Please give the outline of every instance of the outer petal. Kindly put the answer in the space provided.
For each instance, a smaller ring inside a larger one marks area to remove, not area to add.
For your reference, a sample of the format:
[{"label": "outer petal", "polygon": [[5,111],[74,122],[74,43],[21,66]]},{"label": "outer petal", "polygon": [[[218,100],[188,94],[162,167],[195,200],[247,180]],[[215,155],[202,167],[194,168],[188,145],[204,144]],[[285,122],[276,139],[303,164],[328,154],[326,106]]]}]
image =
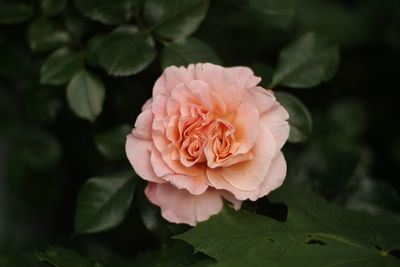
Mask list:
[{"label": "outer petal", "polygon": [[165,183],[165,181],[160,178],[156,175],[152,166],[150,162],[150,150],[151,142],[134,136],[133,134],[127,135],[126,148],[126,153],[129,161],[137,174],[144,179],[152,182],[161,183]]},{"label": "outer petal", "polygon": [[259,110],[260,114],[262,114],[270,109],[276,103],[276,99],[272,92],[261,87],[251,87],[253,88],[249,88],[246,90],[246,94],[244,97],[244,101],[247,101],[251,103]]},{"label": "outer petal", "polygon": [[247,191],[252,191],[257,189],[262,182],[269,169],[269,166],[276,153],[276,147],[274,139],[268,128],[261,124],[260,123],[257,137],[256,144],[251,151],[254,156],[252,160],[247,161],[227,167],[221,169],[221,175],[233,186],[240,190]]},{"label": "outer petal", "polygon": [[198,195],[202,194],[207,190],[208,186],[208,181],[205,175],[206,174],[204,174],[197,176],[192,176],[177,174],[171,174],[163,177],[163,180],[164,179],[172,184],[179,189],[185,189],[194,195]]},{"label": "outer petal", "polygon": [[179,84],[188,82],[194,80],[193,72],[194,66],[189,64],[188,68],[172,66],[166,68],[160,78],[156,82],[153,89],[153,97],[154,97],[160,94],[164,94],[169,96],[172,90]]},{"label": "outer petal", "polygon": [[277,102],[276,102],[271,109],[262,115],[260,121],[269,128],[276,142],[276,151],[280,151],[283,146],[288,138],[290,129],[289,125],[287,121],[289,119],[289,115],[287,111]]},{"label": "outer petal", "polygon": [[208,83],[211,88],[211,90],[220,96],[226,104],[227,112],[231,112],[235,110],[238,106],[242,100],[242,96],[243,92],[240,90],[238,90],[235,80],[223,67],[208,63],[203,64],[195,64],[195,78],[202,81]]},{"label": "outer petal", "polygon": [[253,71],[249,68],[248,67],[236,66],[238,67],[233,67],[227,68],[228,73],[233,77],[235,78],[238,88],[243,89],[244,89],[255,86],[261,82],[261,78],[254,75]]},{"label": "outer petal", "polygon": [[219,213],[222,209],[223,203],[220,191],[214,190],[208,190],[204,193],[200,195],[192,195],[187,191],[182,189],[178,189],[169,184],[163,184],[149,183],[145,189],[145,193],[147,197],[152,203],[161,207],[162,216],[167,220],[174,223],[185,223],[194,226],[198,222],[207,220],[210,216]]},{"label": "outer petal", "polygon": [[142,138],[149,139],[151,138],[152,133],[152,129],[153,115],[150,109],[148,109],[139,114],[139,115],[136,120],[135,124],[134,135],[135,135]]},{"label": "outer petal", "polygon": [[254,201],[256,201],[255,200],[268,194],[272,191],[281,186],[286,176],[287,170],[287,166],[282,152],[279,152],[272,162],[268,172],[264,180],[261,184],[258,191],[259,191],[258,196],[254,198],[249,198]]},{"label": "outer petal", "polygon": [[241,143],[237,153],[245,153],[249,151],[253,146],[256,140],[257,135],[258,131],[259,119],[259,113],[257,109],[251,103],[245,102],[239,106],[237,110],[237,114],[234,119],[233,124],[236,128],[235,133],[236,141]]}]

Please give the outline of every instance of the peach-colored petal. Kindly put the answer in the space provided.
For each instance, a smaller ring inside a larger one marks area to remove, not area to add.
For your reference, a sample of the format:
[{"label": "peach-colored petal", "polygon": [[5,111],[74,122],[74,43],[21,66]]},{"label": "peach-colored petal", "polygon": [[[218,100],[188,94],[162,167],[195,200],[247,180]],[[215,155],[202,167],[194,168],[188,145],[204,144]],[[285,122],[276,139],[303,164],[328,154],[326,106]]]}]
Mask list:
[{"label": "peach-colored petal", "polygon": [[222,175],[220,169],[207,169],[206,173],[210,186],[211,186],[217,189],[224,190],[225,190],[233,194],[234,198],[240,201],[244,200],[249,199],[257,198],[259,194],[258,190],[248,191],[240,190],[228,183]]},{"label": "peach-colored petal", "polygon": [[254,73],[250,68],[241,66],[237,66],[239,67],[231,67],[226,69],[229,74],[233,77],[235,78],[238,88],[243,89],[244,89],[255,86],[261,82],[261,78],[254,75]]},{"label": "peach-colored petal", "polygon": [[[185,223],[194,226],[199,222],[207,220],[212,215],[219,213],[223,207],[223,203],[221,194],[226,194],[216,190],[208,190],[204,193],[200,195],[193,195],[183,189],[178,189],[169,184],[161,184],[149,183],[145,189],[145,193],[147,197],[152,203],[161,207],[162,216],[168,221],[176,223]],[[236,200],[234,203],[236,207],[240,205]]]},{"label": "peach-colored petal", "polygon": [[152,128],[153,132],[152,133],[152,137],[154,144],[158,150],[162,153],[164,152],[166,148],[170,143],[170,141],[166,138],[165,133],[164,118],[155,118],[153,121]]},{"label": "peach-colored petal", "polygon": [[276,102],[270,110],[266,112],[261,116],[260,121],[269,128],[276,142],[276,151],[280,150],[288,139],[290,129],[289,125],[287,121],[289,119],[289,115],[287,111],[277,102]]},{"label": "peach-colored petal", "polygon": [[159,183],[164,183],[165,181],[160,178],[156,175],[152,166],[150,162],[150,150],[151,142],[137,137],[131,134],[127,135],[126,148],[126,153],[129,161],[137,174],[144,179],[148,181]]},{"label": "peach-colored petal", "polygon": [[260,114],[262,114],[267,111],[276,103],[276,99],[272,92],[261,87],[251,87],[253,88],[248,88],[244,97],[244,101],[250,102],[251,103],[259,110]]},{"label": "peach-colored petal", "polygon": [[268,194],[272,191],[281,186],[286,176],[287,170],[287,166],[282,152],[278,152],[276,156],[272,161],[271,165],[267,174],[264,180],[261,184],[259,188],[259,193],[257,197],[249,198],[254,201],[261,197],[262,197]]},{"label": "peach-colored petal", "polygon": [[235,133],[236,141],[240,143],[240,146],[237,153],[247,153],[253,146],[256,140],[258,128],[259,120],[259,113],[256,107],[248,102],[244,102],[237,108],[235,119],[234,117],[233,125],[235,125],[236,129]]},{"label": "peach-colored petal", "polygon": [[172,184],[179,189],[184,189],[188,190],[191,194],[195,195],[199,195],[204,193],[207,190],[208,186],[208,181],[205,175],[206,174],[204,174],[197,176],[192,176],[177,174],[169,174],[163,177],[163,179],[164,179]]},{"label": "peach-colored petal", "polygon": [[167,105],[168,97],[164,95],[158,95],[153,98],[154,99],[152,105],[152,111],[155,117],[157,118],[161,117],[165,117],[167,114]]},{"label": "peach-colored petal", "polygon": [[227,112],[231,112],[235,110],[240,103],[242,99],[242,91],[238,89],[235,80],[223,67],[208,63],[202,64],[195,64],[195,79],[203,81],[208,83],[212,91],[220,96],[225,103],[227,108]]},{"label": "peach-colored petal", "polygon": [[147,100],[143,105],[141,110],[144,111],[148,109],[151,109],[152,101],[153,103],[153,98],[151,98]]},{"label": "peach-colored petal", "polygon": [[156,82],[153,89],[153,97],[161,94],[170,95],[171,91],[179,84],[188,82],[194,80],[193,72],[194,66],[189,64],[188,68],[172,66],[166,68],[160,78]]},{"label": "peach-colored petal", "polygon": [[228,183],[240,190],[249,191],[256,190],[263,180],[268,171],[269,166],[276,153],[276,147],[274,139],[267,127],[260,123],[256,142],[256,144],[251,151],[254,159],[227,167],[221,168],[221,174]]},{"label": "peach-colored petal", "polygon": [[152,134],[152,127],[153,115],[150,109],[148,109],[139,114],[139,115],[136,120],[135,124],[135,128],[133,132],[135,136],[147,139],[150,139]]},{"label": "peach-colored petal", "polygon": [[173,160],[169,153],[164,153],[163,156],[164,161],[165,161],[169,168],[173,170],[175,172],[174,173],[192,176],[198,176],[204,174],[205,170],[205,165],[203,164],[197,164],[190,167],[187,167],[182,164],[179,160]]},{"label": "peach-colored petal", "polygon": [[164,161],[161,154],[154,145],[153,146],[151,149],[151,151],[150,162],[153,168],[155,173],[158,177],[162,177],[169,174],[173,174],[174,173],[167,165]]}]

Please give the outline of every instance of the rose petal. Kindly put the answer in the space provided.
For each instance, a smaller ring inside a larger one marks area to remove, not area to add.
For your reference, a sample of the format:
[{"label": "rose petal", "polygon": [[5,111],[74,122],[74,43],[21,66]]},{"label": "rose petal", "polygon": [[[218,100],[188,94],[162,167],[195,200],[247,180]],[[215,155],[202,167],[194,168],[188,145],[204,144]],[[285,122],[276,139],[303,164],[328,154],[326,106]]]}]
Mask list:
[{"label": "rose petal", "polygon": [[165,183],[165,181],[160,178],[156,175],[152,166],[150,162],[150,150],[151,142],[137,137],[131,134],[127,135],[126,148],[126,153],[129,161],[137,174],[144,179],[148,181],[159,183]]},{"label": "rose petal", "polygon": [[259,125],[257,140],[256,141],[257,145],[255,145],[251,151],[254,159],[227,167],[221,168],[221,174],[228,183],[240,190],[249,191],[256,190],[263,180],[268,171],[269,166],[276,153],[276,147],[274,139],[267,127],[262,124]]},{"label": "rose petal", "polygon": [[188,68],[172,66],[166,68],[160,78],[156,82],[153,89],[153,97],[158,96],[156,95],[164,94],[168,96],[170,95],[172,90],[179,84],[188,82],[194,80],[193,72],[194,68],[194,65],[189,65]]},{"label": "rose petal", "polygon": [[207,190],[208,186],[208,181],[205,175],[206,174],[204,174],[197,176],[192,176],[177,174],[168,174],[162,178],[171,183],[176,187],[179,189],[185,189],[194,195],[198,195],[202,194]]},{"label": "rose petal", "polygon": [[150,139],[152,134],[152,127],[153,115],[150,109],[148,109],[139,114],[139,115],[136,120],[135,124],[134,135],[141,138]]},{"label": "rose petal", "polygon": [[253,87],[246,90],[246,94],[243,100],[251,103],[259,110],[260,114],[262,114],[270,109],[276,103],[276,99],[272,92],[261,87]]},{"label": "rose petal", "polygon": [[277,101],[272,108],[263,115],[261,116],[260,121],[269,128],[276,142],[276,151],[281,150],[288,138],[290,129],[289,125],[287,121],[289,119],[289,115],[287,111],[286,111]]},{"label": "rose petal", "polygon": [[200,195],[192,195],[186,190],[182,189],[178,189],[168,183],[162,184],[149,183],[145,189],[145,193],[147,197],[152,203],[161,207],[162,216],[168,221],[176,223],[185,223],[194,226],[199,222],[207,220],[210,216],[218,213],[222,210],[223,204],[220,192],[215,190],[208,190],[204,193]]},{"label": "rose petal", "polygon": [[282,152],[279,152],[273,160],[272,159],[271,165],[267,174],[264,180],[261,184],[259,188],[259,192],[258,196],[251,198],[250,199],[254,201],[261,197],[262,197],[268,194],[272,191],[281,186],[286,176],[287,170],[287,166]]},{"label": "rose petal", "polygon": [[153,144],[151,151],[150,161],[155,173],[158,177],[162,177],[169,174],[173,174],[174,173],[167,165],[164,161],[161,154]]},{"label": "rose petal", "polygon": [[238,108],[233,123],[236,129],[235,133],[236,141],[241,143],[237,153],[245,153],[249,151],[253,146],[256,140],[258,128],[259,120],[259,112],[255,106],[247,102],[243,102]]},{"label": "rose petal", "polygon": [[261,78],[254,75],[254,73],[250,68],[246,67],[239,66],[237,67],[231,67],[226,69],[229,74],[233,77],[235,78],[237,84],[237,88],[244,89],[255,86],[261,82]]}]

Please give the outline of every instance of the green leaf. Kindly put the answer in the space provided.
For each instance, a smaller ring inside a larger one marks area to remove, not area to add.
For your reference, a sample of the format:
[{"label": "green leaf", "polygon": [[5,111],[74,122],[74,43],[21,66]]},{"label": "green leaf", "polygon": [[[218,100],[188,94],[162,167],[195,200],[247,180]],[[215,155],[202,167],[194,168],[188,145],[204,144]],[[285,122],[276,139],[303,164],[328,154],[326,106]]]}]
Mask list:
[{"label": "green leaf", "polygon": [[33,14],[33,10],[32,6],[30,6],[24,3],[17,3],[9,1],[10,2],[1,2],[0,5],[0,24],[13,24],[23,22],[31,18]]},{"label": "green leaf", "polygon": [[280,53],[276,70],[273,77],[273,81],[271,86],[280,85],[297,88],[306,88],[316,86],[322,82],[330,80],[335,74],[338,68],[340,58],[338,46],[332,41],[319,35],[310,32],[303,35],[296,41],[285,48]]},{"label": "green leaf", "polygon": [[100,35],[96,35],[90,39],[87,45],[87,53],[86,58],[88,63],[92,66],[98,66],[99,64],[98,56],[100,52],[101,45],[104,40],[106,37],[107,36]]},{"label": "green leaf", "polygon": [[268,15],[293,15],[294,11],[294,5],[293,0],[249,0],[249,4],[260,11]]},{"label": "green leaf", "polygon": [[41,3],[41,7],[42,11],[45,16],[53,16],[58,14],[63,11],[67,4],[68,0],[42,0]]},{"label": "green leaf", "polygon": [[52,21],[47,19],[37,19],[31,23],[28,29],[28,37],[30,46],[33,52],[43,52],[52,50],[63,45],[71,43],[71,38],[67,31],[55,29],[55,27]]},{"label": "green leaf", "polygon": [[179,66],[186,66],[191,63],[201,63],[208,62],[216,64],[221,65],[221,60],[213,49],[203,42],[197,39],[193,38],[188,38],[188,39],[169,45],[164,48],[162,52],[161,59],[161,64],[163,69],[167,67],[172,65]]},{"label": "green leaf", "polygon": [[40,73],[42,78],[40,79],[42,84],[57,85],[61,85],[68,82],[72,77],[75,73],[82,69],[84,62],[82,53],[76,52],[67,48],[61,48],[53,53],[46,59],[41,67]]},{"label": "green leaf", "polygon": [[258,215],[244,211],[236,211],[226,207],[221,213],[200,224],[186,233],[177,236],[178,239],[183,239],[193,245],[196,251],[200,251],[218,260],[221,266],[243,266],[244,262],[248,266],[297,266],[302,263],[306,265],[312,260],[312,266],[331,266],[335,265],[348,266],[398,266],[400,261],[388,254],[394,250],[400,248],[400,240],[398,239],[400,223],[370,216],[360,213],[346,211],[338,206],[329,203],[311,191],[303,189],[289,187],[277,190],[270,195],[270,199],[275,202],[286,203],[288,207],[287,222],[280,222],[267,217]]},{"label": "green leaf", "polygon": [[209,1],[207,0],[147,0],[144,5],[143,15],[146,23],[150,28],[156,34],[165,38],[176,40],[182,39],[192,34],[199,26],[205,17],[208,9]]},{"label": "green leaf", "polygon": [[105,89],[103,83],[99,79],[89,72],[85,70],[82,70],[74,75],[72,79],[69,83],[67,89],[67,97],[69,105],[76,115],[82,118],[87,119],[93,122],[101,112],[103,107],[103,103],[105,98]]},{"label": "green leaf", "polygon": [[97,49],[98,55],[97,55],[99,63],[110,75],[119,76],[126,76],[138,73],[146,68],[154,59],[156,55],[156,51],[153,47],[152,39],[148,38],[148,39],[140,35],[135,28],[122,28],[105,37],[101,43],[99,48]]},{"label": "green leaf", "polygon": [[121,125],[108,131],[95,136],[96,145],[99,151],[106,157],[111,160],[117,160],[126,158],[125,150],[126,136],[131,130],[132,127],[128,125]]},{"label": "green leaf", "polygon": [[133,12],[133,8],[138,7],[139,0],[116,0],[112,1],[106,0],[75,0],[75,4],[78,10],[85,16],[93,20],[98,21],[105,24],[119,24],[127,22],[131,19]]},{"label": "green leaf", "polygon": [[47,262],[57,267],[88,267],[99,266],[88,259],[83,257],[76,252],[72,250],[60,247],[49,247],[45,252],[41,252],[35,251],[35,255],[38,260],[43,262]]},{"label": "green leaf", "polygon": [[82,187],[78,195],[77,202],[77,206],[75,218],[75,233],[94,233],[104,231],[114,227],[118,225],[122,222],[128,211],[131,203],[136,185],[138,180],[130,173],[122,173],[112,175],[96,177],[89,179]]},{"label": "green leaf", "polygon": [[310,137],[312,129],[312,121],[311,116],[309,112],[299,99],[292,95],[287,93],[279,92],[275,92],[275,95],[279,101],[289,113],[289,119],[290,131],[288,141],[293,143],[297,143],[304,142]]}]

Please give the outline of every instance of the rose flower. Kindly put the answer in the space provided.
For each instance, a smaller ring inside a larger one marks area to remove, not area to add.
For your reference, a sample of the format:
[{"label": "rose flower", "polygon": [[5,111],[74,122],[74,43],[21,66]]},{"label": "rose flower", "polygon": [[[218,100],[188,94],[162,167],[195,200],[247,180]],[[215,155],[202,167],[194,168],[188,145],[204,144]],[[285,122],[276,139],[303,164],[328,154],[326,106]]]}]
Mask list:
[{"label": "rose flower", "polygon": [[145,103],[132,131],[127,137],[126,146],[127,157],[138,175],[149,182],[145,190],[146,197],[154,204],[161,207],[162,216],[170,222],[194,225],[198,222],[206,220],[212,215],[220,212],[223,206],[223,198],[231,202],[236,209],[240,208],[242,201],[248,199],[255,201],[281,185],[286,175],[286,163],[281,150],[289,135],[288,113],[277,101],[272,92],[256,85],[262,80],[253,74],[252,70],[246,67],[236,67],[226,68],[208,63],[203,64],[192,64],[187,67],[168,67],[154,85],[152,98]]}]

